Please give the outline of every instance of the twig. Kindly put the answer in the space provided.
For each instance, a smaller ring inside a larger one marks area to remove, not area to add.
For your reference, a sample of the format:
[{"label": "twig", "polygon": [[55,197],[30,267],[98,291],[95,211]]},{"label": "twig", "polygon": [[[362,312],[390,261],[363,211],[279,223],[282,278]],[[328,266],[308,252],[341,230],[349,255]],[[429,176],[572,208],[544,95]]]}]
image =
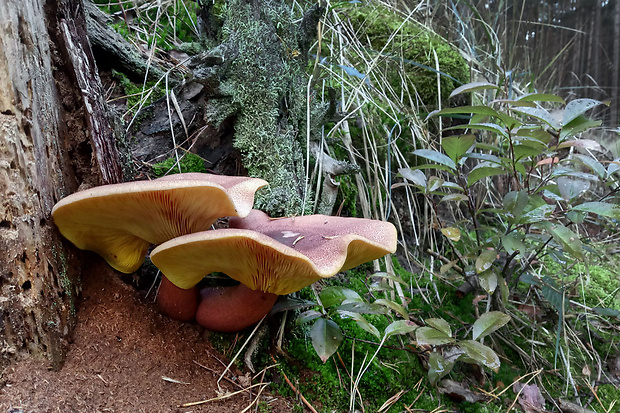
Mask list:
[{"label": "twig", "polygon": [[230,397],[237,395],[246,391],[254,387],[262,386],[266,386],[270,383],[264,383],[260,382],[262,383],[257,383],[241,390],[230,393],[224,394],[224,395],[209,399],[195,402],[185,403],[178,407],[190,407],[199,405],[207,403],[213,401],[223,400]]},{"label": "twig", "polygon": [[[301,400],[310,410],[313,413],[319,413],[314,408],[303,395],[294,385],[283,371],[281,371],[281,373],[287,383],[291,388],[294,392]],[[272,361],[276,362],[275,358],[272,355]]]}]

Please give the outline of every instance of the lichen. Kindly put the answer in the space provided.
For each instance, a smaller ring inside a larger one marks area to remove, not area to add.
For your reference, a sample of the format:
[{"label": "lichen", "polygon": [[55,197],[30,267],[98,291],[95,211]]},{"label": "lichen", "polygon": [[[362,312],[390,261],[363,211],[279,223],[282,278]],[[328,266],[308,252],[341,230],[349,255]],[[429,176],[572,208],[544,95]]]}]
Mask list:
[{"label": "lichen", "polygon": [[256,206],[273,216],[281,216],[301,213],[304,203],[303,198],[312,199],[311,194],[304,194],[305,186],[305,124],[306,97],[305,93],[307,78],[304,68],[304,60],[298,51],[299,45],[297,26],[291,11],[278,1],[264,1],[256,11],[250,4],[238,0],[234,0],[225,4],[221,10],[223,18],[222,41],[237,52],[219,88],[224,95],[232,96],[231,110],[236,116],[234,146],[243,154],[243,162],[250,175],[267,180],[271,185],[257,196]]}]

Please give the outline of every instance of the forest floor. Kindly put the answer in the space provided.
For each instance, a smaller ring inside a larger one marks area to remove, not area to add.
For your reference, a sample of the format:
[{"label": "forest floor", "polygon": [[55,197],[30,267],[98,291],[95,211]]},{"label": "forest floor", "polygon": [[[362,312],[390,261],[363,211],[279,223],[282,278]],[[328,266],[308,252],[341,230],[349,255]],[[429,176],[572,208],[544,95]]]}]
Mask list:
[{"label": "forest floor", "polygon": [[[103,263],[96,263],[83,277],[83,290],[79,299],[78,320],[64,365],[59,371],[49,370],[47,361],[25,358],[6,370],[0,392],[0,412],[20,413],[73,412],[241,412],[259,397],[261,405],[268,404],[270,413],[292,412],[291,401],[259,391],[266,386],[259,385],[247,390],[252,379],[235,367],[217,384],[229,361],[211,347],[208,332],[194,323],[177,322],[159,314],[151,297],[145,300],[144,293],[125,283]],[[182,404],[205,400],[240,390],[240,393],[222,400],[209,402],[194,406],[181,407]],[[249,411],[257,411],[255,402]],[[261,383],[259,377],[252,383]]]}]

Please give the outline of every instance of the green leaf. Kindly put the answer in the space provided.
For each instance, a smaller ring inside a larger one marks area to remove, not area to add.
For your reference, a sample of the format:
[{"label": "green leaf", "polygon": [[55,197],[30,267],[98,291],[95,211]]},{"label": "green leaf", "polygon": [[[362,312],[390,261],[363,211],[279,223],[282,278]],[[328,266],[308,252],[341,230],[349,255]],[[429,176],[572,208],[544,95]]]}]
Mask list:
[{"label": "green leaf", "polygon": [[568,308],[568,300],[564,300],[564,289],[557,284],[551,277],[545,276],[542,280],[542,292],[543,296],[547,299],[554,309],[560,314],[562,314],[566,312]]},{"label": "green leaf", "polygon": [[587,111],[597,106],[605,103],[597,100],[591,99],[576,99],[568,103],[565,108],[563,117],[562,121],[562,125],[566,125],[574,119],[581,115]]},{"label": "green leaf", "polygon": [[345,301],[339,306],[335,308],[338,311],[342,311],[359,313],[364,314],[384,314],[388,311],[385,307],[377,304],[357,301]]},{"label": "green leaf", "polygon": [[443,137],[441,145],[446,154],[456,163],[475,143],[476,139],[474,135],[463,135],[459,136],[453,136]]},{"label": "green leaf", "polygon": [[323,318],[319,318],[311,328],[310,333],[312,344],[317,354],[324,363],[329,359],[329,357],[335,353],[343,339],[343,335],[337,324],[331,320],[326,320]]},{"label": "green leaf", "polygon": [[592,213],[611,218],[616,219],[620,219],[620,206],[614,204],[602,202],[586,202],[571,208],[575,211],[580,211]]},{"label": "green leaf", "polygon": [[299,314],[299,315],[296,320],[296,325],[300,325],[313,320],[322,316],[323,315],[319,312],[314,310],[309,310]]},{"label": "green leaf", "polygon": [[579,134],[592,128],[598,127],[602,124],[602,120],[593,120],[586,117],[582,115],[580,115],[567,124],[563,126],[561,131],[559,141],[563,141],[567,138],[575,136]]},{"label": "green leaf", "polygon": [[601,146],[598,142],[592,140],[586,139],[576,139],[572,140],[562,141],[557,147],[559,149],[571,147],[575,147],[582,148],[588,150],[599,151],[599,152],[603,150]]},{"label": "green leaf", "polygon": [[590,156],[579,154],[572,154],[572,158],[577,160],[588,167],[594,172],[602,179],[604,179],[607,173],[604,167],[597,159]]},{"label": "green leaf", "polygon": [[493,84],[486,82],[472,82],[460,86],[452,91],[449,97],[451,98],[459,94],[464,93],[473,92],[481,90],[494,89],[499,89],[499,87]]},{"label": "green leaf", "polygon": [[620,319],[620,311],[619,311],[615,309],[598,307],[594,307],[593,310],[598,314],[602,316],[613,317]]},{"label": "green leaf", "polygon": [[484,178],[497,175],[506,174],[507,172],[505,169],[494,166],[490,166],[490,164],[481,163],[471,170],[467,177],[468,186],[471,186],[475,183]]},{"label": "green leaf", "polygon": [[550,102],[565,103],[564,99],[554,94],[534,93],[524,95],[517,99],[518,101],[535,102]]},{"label": "green leaf", "polygon": [[399,173],[407,180],[411,182],[415,185],[417,185],[423,188],[426,188],[426,181],[427,183],[426,177],[423,171],[415,169],[413,170],[409,168],[400,168]]},{"label": "green leaf", "polygon": [[561,176],[556,179],[558,189],[563,200],[567,201],[571,201],[577,198],[589,189],[590,185],[589,181],[576,178],[568,176]]},{"label": "green leaf", "polygon": [[489,123],[483,122],[481,123],[473,123],[457,125],[448,128],[444,128],[444,130],[458,130],[462,129],[479,130],[484,130],[496,133],[504,137],[508,137],[508,133],[507,133],[505,128],[499,125],[494,123]]},{"label": "green leaf", "polygon": [[450,227],[446,228],[441,228],[441,231],[444,236],[453,241],[459,241],[461,237],[461,233],[459,229],[455,227]]},{"label": "green leaf", "polygon": [[403,285],[410,285],[398,276],[394,275],[391,275],[386,272],[377,272],[372,275],[373,278],[381,278],[392,281],[392,282],[399,283]]},{"label": "green leaf", "polygon": [[385,330],[385,339],[395,334],[401,335],[410,333],[419,327],[413,322],[408,320],[397,320],[388,325]]},{"label": "green leaf", "polygon": [[500,311],[492,311],[483,314],[476,321],[473,326],[473,339],[477,340],[482,338],[497,330],[509,322],[511,318],[506,314]]},{"label": "green leaf", "polygon": [[498,157],[494,155],[490,154],[482,153],[473,153],[473,152],[465,155],[465,157],[473,159],[477,159],[485,161],[496,164],[498,165],[494,165],[492,166],[497,166],[502,165],[502,160]]},{"label": "green leaf", "polygon": [[555,205],[549,205],[545,204],[528,212],[524,214],[517,220],[514,222],[521,224],[528,224],[540,222],[548,218],[551,213],[555,210]]},{"label": "green leaf", "polygon": [[441,331],[431,327],[419,327],[416,331],[416,340],[419,345],[432,345],[434,346],[447,344],[454,343],[456,340],[445,333]]},{"label": "green leaf", "polygon": [[479,274],[478,274],[480,286],[489,294],[493,294],[496,289],[498,285],[498,277],[496,273],[492,268]]},{"label": "green leaf", "polygon": [[561,224],[554,224],[549,231],[552,234],[555,241],[562,246],[562,249],[580,259],[583,259],[583,255],[582,244],[578,234],[575,233]]},{"label": "green leaf", "polygon": [[560,124],[558,120],[550,113],[546,110],[541,108],[519,107],[514,107],[510,109],[518,113],[524,114],[535,118],[540,120],[546,123],[551,127],[556,130],[560,129]]},{"label": "green leaf", "polygon": [[[447,108],[440,110],[433,111],[428,115],[427,119],[434,116],[440,116],[454,114],[474,114],[494,117],[501,120],[508,127],[520,126],[522,123],[508,115],[497,111],[487,106],[460,106],[462,107],[451,108]],[[482,122],[473,122],[477,124]]]},{"label": "green leaf", "polygon": [[430,160],[446,166],[452,169],[456,168],[455,162],[447,156],[439,152],[429,149],[418,149],[413,152],[413,154]]},{"label": "green leaf", "polygon": [[520,144],[513,145],[514,159],[518,160],[529,157],[535,157],[541,155],[545,152],[546,148],[543,144],[536,141],[537,142],[523,142]]},{"label": "green leaf", "polygon": [[526,252],[526,248],[521,238],[522,238],[518,233],[512,232],[512,233],[505,235],[501,237],[501,241],[502,245],[508,254],[512,255],[514,252],[519,251],[518,255],[521,256]]},{"label": "green leaf", "polygon": [[465,340],[458,343],[458,345],[465,353],[468,358],[496,372],[499,370],[501,364],[498,355],[491,348],[476,341],[470,340]]},{"label": "green leaf", "polygon": [[445,181],[441,178],[435,176],[431,176],[428,180],[428,192],[430,193],[442,187]]},{"label": "green leaf", "polygon": [[526,190],[520,191],[513,191],[509,192],[504,196],[503,203],[504,208],[514,216],[519,217],[528,203],[529,196]]},{"label": "green leaf", "polygon": [[358,302],[363,302],[363,300],[358,293],[352,290],[347,288],[334,286],[335,287],[328,287],[324,289],[320,292],[319,297],[323,306],[327,308],[333,306],[341,304],[345,299],[360,301]]},{"label": "green leaf", "polygon": [[352,319],[356,322],[359,327],[373,335],[379,339],[381,339],[381,335],[378,329],[372,324],[367,321],[361,314],[352,312],[344,312],[339,312],[343,318],[348,318]]},{"label": "green leaf", "polygon": [[510,293],[509,288],[504,277],[500,276],[498,276],[498,283],[500,287],[500,295],[504,306],[507,304]]},{"label": "green leaf", "polygon": [[426,324],[427,324],[431,327],[442,332],[449,337],[452,337],[452,333],[451,328],[447,321],[441,318],[430,318],[425,320]]},{"label": "green leaf", "polygon": [[487,249],[483,251],[477,258],[475,264],[476,273],[479,274],[491,268],[492,264],[493,264],[497,257],[497,253],[495,249]]},{"label": "green leaf", "polygon": [[386,307],[401,315],[404,319],[408,319],[409,317],[408,312],[399,304],[391,300],[383,299],[378,299],[373,303],[376,304],[381,305]]},{"label": "green leaf", "polygon": [[455,201],[457,202],[466,201],[469,199],[465,194],[448,194],[441,198],[440,203],[442,202]]},{"label": "green leaf", "polygon": [[428,367],[429,365],[428,376],[430,383],[434,386],[440,379],[444,377],[451,372],[455,363],[446,361],[440,353],[434,351],[429,354]]}]

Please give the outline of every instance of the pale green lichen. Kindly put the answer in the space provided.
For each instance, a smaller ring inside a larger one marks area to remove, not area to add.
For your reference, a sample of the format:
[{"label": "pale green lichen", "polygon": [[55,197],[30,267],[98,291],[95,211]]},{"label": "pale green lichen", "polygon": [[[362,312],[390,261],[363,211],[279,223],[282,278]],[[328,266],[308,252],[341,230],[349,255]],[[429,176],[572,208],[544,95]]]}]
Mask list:
[{"label": "pale green lichen", "polygon": [[[271,184],[257,196],[256,206],[274,216],[298,214],[302,212],[305,183],[305,138],[305,95],[307,76],[304,70],[304,59],[297,53],[293,53],[299,48],[297,25],[292,21],[300,16],[291,15],[291,9],[276,1],[263,1],[259,11],[253,10],[250,4],[237,0],[232,0],[223,7],[224,24],[222,28],[223,42],[236,51],[236,58],[231,62],[220,88],[223,94],[232,96],[231,108],[236,117],[234,146],[243,154],[243,162],[250,175],[267,180]],[[315,114],[323,109],[313,106]],[[311,194],[307,194],[307,199],[312,199]]]}]

